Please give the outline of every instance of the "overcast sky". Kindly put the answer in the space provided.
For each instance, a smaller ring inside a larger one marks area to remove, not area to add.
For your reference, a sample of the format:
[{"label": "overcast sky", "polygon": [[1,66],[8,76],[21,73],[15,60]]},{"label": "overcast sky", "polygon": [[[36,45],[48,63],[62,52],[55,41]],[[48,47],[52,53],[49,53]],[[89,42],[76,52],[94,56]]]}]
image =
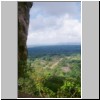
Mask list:
[{"label": "overcast sky", "polygon": [[81,43],[81,3],[79,2],[34,2],[32,7],[30,11],[30,21],[28,33],[29,34],[28,37],[27,44],[28,46],[33,45],[51,45],[60,44],[77,43]]}]

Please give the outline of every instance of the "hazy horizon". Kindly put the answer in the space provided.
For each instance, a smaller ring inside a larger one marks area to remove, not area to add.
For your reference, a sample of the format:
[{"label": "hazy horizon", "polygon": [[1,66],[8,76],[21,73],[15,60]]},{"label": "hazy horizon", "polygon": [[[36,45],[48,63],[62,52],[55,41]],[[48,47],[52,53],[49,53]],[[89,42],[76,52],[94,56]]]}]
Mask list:
[{"label": "hazy horizon", "polygon": [[27,45],[27,47],[34,47],[47,46],[61,46],[66,45],[64,46],[69,45],[81,45],[81,43],[70,43],[68,44],[48,44],[36,45]]}]

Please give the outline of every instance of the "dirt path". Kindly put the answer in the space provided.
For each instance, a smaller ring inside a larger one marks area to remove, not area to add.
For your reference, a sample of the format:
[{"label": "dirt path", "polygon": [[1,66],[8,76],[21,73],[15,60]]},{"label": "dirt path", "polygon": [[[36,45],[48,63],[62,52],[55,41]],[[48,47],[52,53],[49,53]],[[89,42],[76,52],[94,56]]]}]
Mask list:
[{"label": "dirt path", "polygon": [[[69,66],[65,66],[60,69],[64,72],[69,72],[71,70]],[[59,60],[53,64],[52,65],[50,68],[53,69],[55,67],[57,67],[55,66],[59,64],[58,63],[64,58],[60,58],[60,60]]]},{"label": "dirt path", "polygon": [[54,63],[50,68],[52,69],[64,58],[61,58],[61,59]]}]

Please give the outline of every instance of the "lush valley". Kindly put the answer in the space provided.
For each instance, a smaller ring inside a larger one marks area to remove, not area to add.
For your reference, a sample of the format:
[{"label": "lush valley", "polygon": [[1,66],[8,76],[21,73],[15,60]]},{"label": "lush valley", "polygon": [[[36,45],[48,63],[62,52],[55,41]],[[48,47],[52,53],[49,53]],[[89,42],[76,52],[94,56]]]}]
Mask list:
[{"label": "lush valley", "polygon": [[23,68],[25,68],[25,73],[24,78],[20,78],[18,81],[19,88],[19,92],[24,92],[31,95],[32,97],[49,98],[80,98],[81,96],[81,46],[79,45],[63,45],[61,46],[46,46],[34,47],[28,48],[28,55],[27,66]]}]

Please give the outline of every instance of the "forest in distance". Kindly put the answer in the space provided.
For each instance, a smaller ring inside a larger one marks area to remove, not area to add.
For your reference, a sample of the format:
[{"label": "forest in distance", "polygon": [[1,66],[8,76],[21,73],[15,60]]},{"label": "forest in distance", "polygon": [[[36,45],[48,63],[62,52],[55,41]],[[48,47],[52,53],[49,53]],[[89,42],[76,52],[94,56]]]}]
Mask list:
[{"label": "forest in distance", "polygon": [[25,74],[23,78],[19,78],[18,83],[19,89],[19,93],[23,93],[24,92],[30,95],[31,99],[32,97],[39,98],[81,98],[81,45],[55,45],[53,46],[44,46],[30,47],[28,48],[28,52],[27,67],[25,67]]}]

